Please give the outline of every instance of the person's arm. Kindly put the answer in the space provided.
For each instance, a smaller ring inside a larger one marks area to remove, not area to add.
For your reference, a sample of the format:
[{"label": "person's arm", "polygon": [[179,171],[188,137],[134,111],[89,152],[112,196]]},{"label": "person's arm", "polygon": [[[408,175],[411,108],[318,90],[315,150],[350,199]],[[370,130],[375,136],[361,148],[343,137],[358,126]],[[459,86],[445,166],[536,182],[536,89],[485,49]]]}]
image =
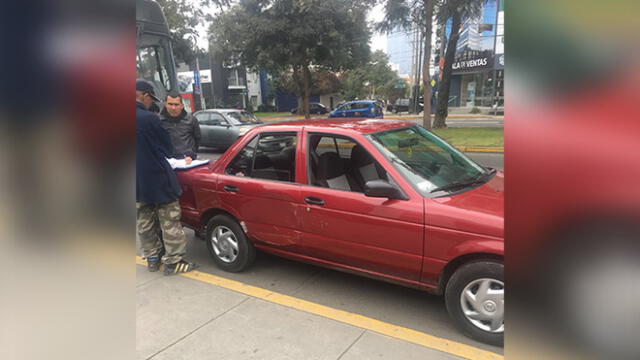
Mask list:
[{"label": "person's arm", "polygon": [[166,158],[170,158],[175,156],[174,152],[174,148],[171,141],[170,136],[167,130],[162,126],[160,121],[157,115],[155,121],[152,122],[153,124],[157,139],[158,139],[158,145],[159,149],[163,152],[163,154]]}]

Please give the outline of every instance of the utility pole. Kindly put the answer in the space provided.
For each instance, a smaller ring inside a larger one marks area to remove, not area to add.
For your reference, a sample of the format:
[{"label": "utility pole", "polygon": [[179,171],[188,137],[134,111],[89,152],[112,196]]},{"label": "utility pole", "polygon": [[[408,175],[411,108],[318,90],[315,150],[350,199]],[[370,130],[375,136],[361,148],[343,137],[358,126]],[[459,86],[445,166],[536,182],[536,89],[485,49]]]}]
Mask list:
[{"label": "utility pole", "polygon": [[422,62],[423,40],[423,36],[420,30],[417,35],[418,39],[418,49],[417,66],[416,79],[415,77],[414,87],[415,87],[412,100],[413,100],[413,108],[415,113],[418,114],[419,112],[418,101],[420,93],[420,81],[422,73]]},{"label": "utility pole", "polygon": [[200,77],[199,55],[199,52],[200,51],[196,50],[196,76],[198,89],[201,108],[201,110],[202,110],[206,109],[206,105],[204,99],[202,88],[202,83]]},{"label": "utility pole", "polygon": [[[410,80],[411,85],[410,98],[413,99],[415,98],[417,80],[418,64],[418,31],[417,27],[413,26],[412,33],[412,61],[411,82]],[[413,114],[415,107],[410,104],[409,108],[409,112]]]}]

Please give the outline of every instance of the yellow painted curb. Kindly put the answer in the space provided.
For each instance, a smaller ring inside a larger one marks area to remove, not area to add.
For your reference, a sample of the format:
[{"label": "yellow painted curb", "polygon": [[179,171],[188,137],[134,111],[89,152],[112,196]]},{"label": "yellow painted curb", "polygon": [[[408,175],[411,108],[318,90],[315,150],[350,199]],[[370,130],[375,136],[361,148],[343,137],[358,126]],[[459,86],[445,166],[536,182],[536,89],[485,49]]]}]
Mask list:
[{"label": "yellow painted curb", "polygon": [[[498,354],[453,341],[437,337],[411,329],[383,322],[375,319],[322,305],[239,282],[199,271],[194,271],[187,273],[182,273],[181,276],[237,292],[276,304],[337,321],[388,336],[467,359],[478,360],[504,360],[503,356]],[[147,266],[146,260],[136,255],[136,264]]]}]

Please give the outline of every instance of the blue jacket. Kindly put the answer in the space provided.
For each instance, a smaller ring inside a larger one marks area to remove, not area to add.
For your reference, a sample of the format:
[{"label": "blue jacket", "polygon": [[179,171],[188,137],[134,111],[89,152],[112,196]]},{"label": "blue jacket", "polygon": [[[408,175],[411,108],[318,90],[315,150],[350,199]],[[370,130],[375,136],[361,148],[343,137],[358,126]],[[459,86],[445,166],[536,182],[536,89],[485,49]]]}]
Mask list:
[{"label": "blue jacket", "polygon": [[153,113],[145,109],[142,104],[136,102],[136,201],[151,204],[162,204],[172,202],[178,199],[181,194],[181,190],[175,173],[165,158],[171,157],[173,150],[169,135],[161,125],[159,117]]}]

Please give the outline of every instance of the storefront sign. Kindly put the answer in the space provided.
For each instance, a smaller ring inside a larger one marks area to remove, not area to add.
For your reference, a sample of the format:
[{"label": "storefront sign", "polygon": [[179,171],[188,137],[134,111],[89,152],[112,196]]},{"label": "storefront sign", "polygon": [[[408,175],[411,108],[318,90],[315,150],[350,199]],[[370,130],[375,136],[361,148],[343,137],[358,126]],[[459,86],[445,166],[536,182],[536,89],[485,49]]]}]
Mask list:
[{"label": "storefront sign", "polygon": [[189,93],[194,91],[194,85],[200,89],[200,84],[211,83],[211,70],[207,69],[208,70],[200,70],[199,75],[198,82],[196,83],[195,71],[178,72],[177,76],[178,78],[179,91],[182,93]]},{"label": "storefront sign", "polygon": [[504,69],[504,54],[499,54],[501,55],[496,55],[496,60],[495,69],[500,70],[500,69]]},{"label": "storefront sign", "polygon": [[453,63],[452,68],[454,72],[467,72],[480,70],[492,68],[493,64],[493,57],[486,56],[486,57],[479,58],[475,59],[460,61]]}]

